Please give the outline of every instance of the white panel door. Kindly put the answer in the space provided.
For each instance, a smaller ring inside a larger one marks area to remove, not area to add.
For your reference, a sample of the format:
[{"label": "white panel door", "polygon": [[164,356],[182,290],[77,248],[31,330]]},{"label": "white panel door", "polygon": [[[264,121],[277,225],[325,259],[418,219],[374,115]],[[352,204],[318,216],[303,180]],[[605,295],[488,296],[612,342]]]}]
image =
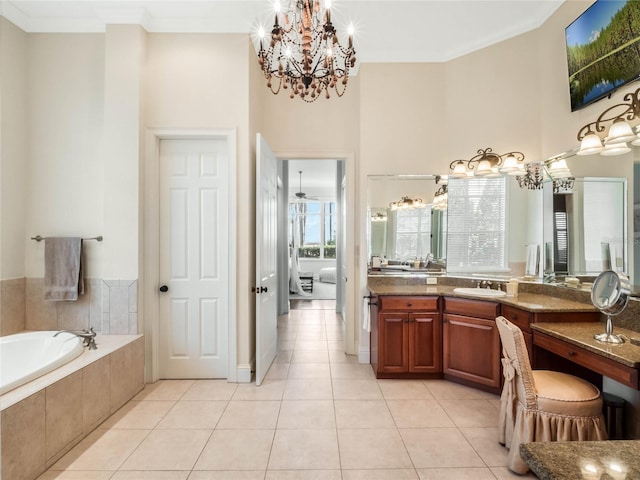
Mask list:
[{"label": "white panel door", "polygon": [[255,288],[256,298],[256,385],[260,385],[277,353],[277,219],[277,160],[271,149],[262,136],[257,133],[256,204],[256,284]]},{"label": "white panel door", "polygon": [[159,341],[160,378],[226,378],[228,374],[228,321],[229,297],[228,238],[229,219],[228,210],[229,198],[227,140],[161,140],[160,147],[160,335]]}]

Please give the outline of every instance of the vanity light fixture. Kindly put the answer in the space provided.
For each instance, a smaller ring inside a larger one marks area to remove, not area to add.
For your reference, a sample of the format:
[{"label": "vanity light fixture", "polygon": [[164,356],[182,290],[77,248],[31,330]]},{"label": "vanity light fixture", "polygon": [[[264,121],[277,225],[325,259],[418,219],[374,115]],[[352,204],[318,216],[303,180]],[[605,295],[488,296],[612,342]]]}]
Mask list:
[{"label": "vanity light fixture", "polygon": [[260,27],[258,33],[260,40],[258,56],[259,65],[273,94],[278,94],[281,89],[290,89],[290,98],[298,96],[306,102],[310,103],[318,99],[323,91],[326,98],[330,98],[330,90],[334,90],[340,98],[346,90],[351,68],[355,67],[356,59],[353,44],[354,27],[351,23],[348,28],[348,36],[346,48],[338,41],[338,34],[331,17],[331,0],[286,0],[287,7],[283,9],[280,0],[274,0],[275,17],[274,24],[268,35],[264,28]]},{"label": "vanity light fixture", "polygon": [[466,178],[476,176],[494,177],[502,174],[517,175],[522,174],[523,170],[524,154],[516,151],[509,152],[501,155],[493,152],[491,147],[477,150],[477,154],[468,160],[455,160],[449,165],[452,172],[450,176],[454,178]]},{"label": "vanity light fixture", "polygon": [[373,222],[386,222],[387,220],[387,215],[384,214],[380,212],[375,213],[377,214],[372,215],[371,220]]},{"label": "vanity light fixture", "polygon": [[[577,138],[581,143],[576,155],[585,155],[600,154],[604,156],[612,156],[627,153],[631,150],[626,143],[630,142],[636,146],[640,146],[640,132],[636,126],[635,133],[628,122],[638,119],[640,115],[640,88],[633,92],[628,92],[623,98],[624,102],[605,109],[596,120],[585,125],[578,131]],[[608,133],[603,142],[600,135],[604,133],[608,125],[610,125]]]},{"label": "vanity light fixture", "polygon": [[432,204],[432,210],[446,210],[448,203],[448,177],[445,175],[441,176],[436,176],[435,180],[437,184],[441,185],[439,189],[435,192],[434,197]]},{"label": "vanity light fixture", "polygon": [[413,209],[416,208],[424,208],[425,205],[422,199],[418,198],[411,198],[407,196],[403,196],[399,201],[395,202],[391,202],[390,205],[391,210]]}]

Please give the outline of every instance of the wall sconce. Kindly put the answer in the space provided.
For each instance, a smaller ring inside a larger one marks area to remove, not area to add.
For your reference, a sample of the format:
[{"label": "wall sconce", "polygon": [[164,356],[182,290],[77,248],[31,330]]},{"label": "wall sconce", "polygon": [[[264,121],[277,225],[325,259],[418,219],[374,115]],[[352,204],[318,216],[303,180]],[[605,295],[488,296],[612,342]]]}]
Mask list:
[{"label": "wall sconce", "polygon": [[371,220],[373,222],[386,222],[387,220],[387,216],[384,214],[380,212],[376,213],[377,214],[372,215]]},{"label": "wall sconce", "polygon": [[[640,88],[633,92],[629,92],[622,98],[626,103],[616,104],[603,111],[598,117],[596,121],[586,124],[578,131],[577,138],[581,143],[576,155],[585,155],[600,154],[604,156],[612,156],[627,153],[631,150],[628,146],[628,142],[635,146],[640,146],[640,132],[637,126],[635,132],[628,122],[640,117]],[[608,124],[610,124],[609,131],[603,143],[599,135],[605,131]]]},{"label": "wall sconce", "polygon": [[391,210],[411,209],[416,208],[424,208],[425,205],[422,199],[418,198],[410,198],[404,195],[399,201],[395,202],[391,202],[390,205]]},{"label": "wall sconce", "polygon": [[481,176],[494,177],[502,174],[519,175],[523,173],[523,168],[524,154],[516,151],[506,153],[501,155],[493,152],[491,148],[487,148],[478,150],[476,155],[467,160],[456,160],[450,163],[450,169],[453,170],[451,176],[455,178],[466,178],[474,176]]}]

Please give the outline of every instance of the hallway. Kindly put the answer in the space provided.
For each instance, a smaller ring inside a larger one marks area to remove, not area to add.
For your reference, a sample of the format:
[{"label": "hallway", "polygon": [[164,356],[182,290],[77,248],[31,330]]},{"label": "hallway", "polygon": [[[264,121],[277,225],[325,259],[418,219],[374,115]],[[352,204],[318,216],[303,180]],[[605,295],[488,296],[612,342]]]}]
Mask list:
[{"label": "hallway", "polygon": [[413,480],[442,480],[526,478],[513,475],[506,469],[506,450],[497,443],[498,397],[442,380],[420,381],[376,380],[369,365],[358,364],[356,358],[343,353],[343,320],[333,310],[334,301],[301,300],[288,315],[279,318],[279,353],[262,386],[228,383],[223,380],[184,380],[162,381],[150,385],[45,473],[40,480]]}]

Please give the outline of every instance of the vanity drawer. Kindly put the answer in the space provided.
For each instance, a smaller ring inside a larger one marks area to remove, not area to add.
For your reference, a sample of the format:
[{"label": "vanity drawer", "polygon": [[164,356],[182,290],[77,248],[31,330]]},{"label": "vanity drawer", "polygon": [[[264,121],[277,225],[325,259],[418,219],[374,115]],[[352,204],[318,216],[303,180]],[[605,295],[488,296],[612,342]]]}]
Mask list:
[{"label": "vanity drawer", "polygon": [[533,313],[509,306],[503,304],[502,309],[502,315],[508,320],[517,326],[523,331],[530,332],[530,324],[533,320]]},{"label": "vanity drawer", "polygon": [[381,296],[379,299],[379,310],[395,310],[438,311],[438,297],[406,296]]},{"label": "vanity drawer", "polygon": [[449,313],[493,320],[498,316],[499,308],[499,304],[494,302],[473,300],[451,297],[444,298],[445,304],[444,312]]},{"label": "vanity drawer", "polygon": [[533,335],[533,342],[535,346],[542,348],[591,370],[608,377],[634,389],[639,389],[638,376],[638,370],[627,366],[615,361],[559,339],[536,331]]}]

